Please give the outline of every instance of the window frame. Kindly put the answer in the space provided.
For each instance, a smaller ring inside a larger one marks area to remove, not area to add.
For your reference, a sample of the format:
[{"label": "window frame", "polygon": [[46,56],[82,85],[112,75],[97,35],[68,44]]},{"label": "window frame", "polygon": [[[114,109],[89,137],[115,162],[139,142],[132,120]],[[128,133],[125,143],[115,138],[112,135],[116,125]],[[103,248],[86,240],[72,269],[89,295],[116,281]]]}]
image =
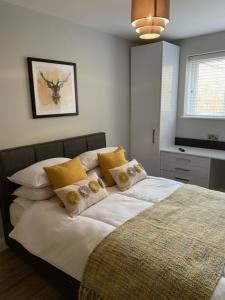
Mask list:
[{"label": "window frame", "polygon": [[[224,115],[220,116],[212,115],[206,115],[202,114],[197,115],[193,114],[188,114],[189,109],[188,108],[190,104],[190,100],[189,102],[190,97],[191,85],[193,86],[193,78],[191,83],[190,76],[191,78],[190,71],[190,67],[191,69],[190,62],[190,58],[195,57],[197,61],[197,56],[200,59],[204,57],[210,57],[214,58],[218,57],[224,57],[225,59],[225,50],[219,50],[221,51],[216,51],[212,52],[204,53],[189,55],[186,57],[186,61],[185,66],[186,66],[185,77],[184,103],[183,108],[183,114],[180,118],[187,119],[198,119],[225,120],[225,109],[224,111]],[[195,75],[194,79],[198,78],[196,73]],[[197,90],[196,88],[195,91]],[[196,72],[197,73],[197,69]]]}]

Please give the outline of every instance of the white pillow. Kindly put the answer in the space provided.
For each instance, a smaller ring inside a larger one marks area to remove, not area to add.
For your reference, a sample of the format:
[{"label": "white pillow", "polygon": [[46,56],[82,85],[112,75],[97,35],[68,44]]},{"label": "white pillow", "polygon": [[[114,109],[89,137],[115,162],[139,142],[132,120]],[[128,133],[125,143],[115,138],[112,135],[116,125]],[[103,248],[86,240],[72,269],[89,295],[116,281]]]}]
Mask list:
[{"label": "white pillow", "polygon": [[31,200],[36,201],[46,200],[54,196],[54,191],[52,187],[53,186],[49,186],[37,189],[38,188],[33,188],[22,186],[18,188],[11,194],[22,198],[23,198]]},{"label": "white pillow", "polygon": [[117,147],[107,147],[105,148],[101,148],[96,150],[88,151],[83,153],[78,156],[80,160],[82,165],[84,166],[86,172],[93,169],[99,165],[98,156],[97,158],[97,153],[103,153],[112,152],[119,148]]},{"label": "white pillow", "polygon": [[38,162],[28,167],[17,172],[10,177],[8,177],[9,180],[17,184],[28,187],[36,188],[40,188],[45,187],[50,185],[50,183],[44,170],[43,167],[48,166],[52,166],[54,165],[63,163],[71,159],[62,157],[60,158],[53,158],[41,161]]},{"label": "white pillow", "polygon": [[93,174],[94,173],[96,173],[98,177],[103,178],[103,175],[100,167],[97,167],[91,170],[87,171],[87,175],[89,176]]},{"label": "white pillow", "polygon": [[147,174],[141,164],[139,164],[135,159],[119,167],[114,168],[109,170],[118,187],[121,191],[124,191],[128,189],[136,183],[146,178],[147,178]]},{"label": "white pillow", "polygon": [[55,192],[64,204],[70,216],[73,217],[78,215],[86,209],[96,203],[107,197],[108,193],[106,189],[102,180],[98,177],[96,173],[91,175],[88,179],[85,179],[68,186],[61,188],[55,190]]}]

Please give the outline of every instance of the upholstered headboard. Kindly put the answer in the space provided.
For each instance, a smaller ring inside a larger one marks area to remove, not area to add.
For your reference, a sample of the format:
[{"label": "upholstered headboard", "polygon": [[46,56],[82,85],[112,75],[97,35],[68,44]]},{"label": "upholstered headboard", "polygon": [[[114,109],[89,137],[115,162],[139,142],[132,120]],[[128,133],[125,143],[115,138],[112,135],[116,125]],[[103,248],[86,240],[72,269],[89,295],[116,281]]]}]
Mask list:
[{"label": "upholstered headboard", "polygon": [[101,148],[106,146],[106,142],[105,133],[95,133],[66,139],[31,145],[8,149],[0,151],[0,202],[3,221],[3,225],[5,238],[7,242],[9,232],[12,230],[12,226],[10,222],[9,209],[10,204],[13,199],[12,193],[15,189],[16,185],[10,182],[7,177],[24,168],[35,163],[36,162],[50,158],[59,157],[67,157],[72,158],[86,151]]}]

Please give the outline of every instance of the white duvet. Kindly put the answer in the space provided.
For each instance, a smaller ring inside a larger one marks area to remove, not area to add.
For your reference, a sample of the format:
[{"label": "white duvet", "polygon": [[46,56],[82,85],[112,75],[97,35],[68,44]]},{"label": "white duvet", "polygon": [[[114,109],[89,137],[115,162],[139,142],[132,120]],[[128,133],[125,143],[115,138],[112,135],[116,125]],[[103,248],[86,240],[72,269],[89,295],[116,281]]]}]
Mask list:
[{"label": "white duvet", "polygon": [[[141,181],[128,190],[122,193],[115,188],[109,189],[109,196],[103,200],[89,208],[80,215],[75,218],[71,218],[66,212],[64,208],[60,208],[57,203],[55,197],[48,201],[36,201],[23,215],[9,236],[20,243],[30,252],[55,266],[81,282],[83,272],[89,256],[98,244],[110,233],[117,227],[144,210],[165,198],[174,192],[181,184],[171,180],[153,177],[148,177],[148,179]],[[225,279],[223,276],[219,282],[211,300],[225,300]]]}]

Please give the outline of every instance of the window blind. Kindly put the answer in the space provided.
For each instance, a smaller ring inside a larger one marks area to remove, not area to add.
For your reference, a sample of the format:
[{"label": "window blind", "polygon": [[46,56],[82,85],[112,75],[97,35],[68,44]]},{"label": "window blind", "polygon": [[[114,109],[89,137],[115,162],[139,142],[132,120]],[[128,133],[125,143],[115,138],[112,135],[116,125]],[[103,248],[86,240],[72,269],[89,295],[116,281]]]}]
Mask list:
[{"label": "window blind", "polygon": [[186,100],[184,112],[184,116],[205,117],[210,117],[214,118],[225,117],[225,51],[220,52],[195,56],[190,56],[188,59],[187,71],[186,94]]}]

